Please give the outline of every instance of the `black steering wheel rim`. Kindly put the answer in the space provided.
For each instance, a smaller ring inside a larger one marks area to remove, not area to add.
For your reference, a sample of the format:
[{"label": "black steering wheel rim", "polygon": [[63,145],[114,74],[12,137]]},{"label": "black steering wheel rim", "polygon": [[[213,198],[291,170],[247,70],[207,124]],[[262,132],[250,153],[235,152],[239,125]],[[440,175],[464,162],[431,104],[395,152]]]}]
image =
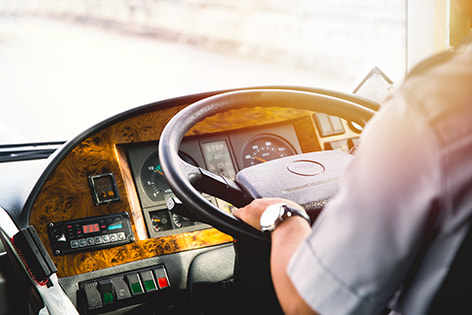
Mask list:
[{"label": "black steering wheel rim", "polygon": [[368,105],[363,105],[364,100],[360,98],[358,103],[352,102],[352,95],[347,99],[322,93],[315,93],[307,91],[279,89],[251,89],[224,93],[203,99],[190,105],[179,112],[168,122],[161,135],[159,143],[159,158],[164,175],[172,191],[186,206],[191,207],[194,212],[205,221],[220,230],[237,238],[246,237],[250,239],[267,240],[267,236],[231,215],[222,211],[210,202],[196,189],[192,185],[189,178],[193,171],[193,167],[182,161],[178,154],[180,145],[185,134],[197,123],[208,117],[224,111],[252,106],[265,107],[287,107],[319,112],[341,117],[364,126],[375,113]]}]

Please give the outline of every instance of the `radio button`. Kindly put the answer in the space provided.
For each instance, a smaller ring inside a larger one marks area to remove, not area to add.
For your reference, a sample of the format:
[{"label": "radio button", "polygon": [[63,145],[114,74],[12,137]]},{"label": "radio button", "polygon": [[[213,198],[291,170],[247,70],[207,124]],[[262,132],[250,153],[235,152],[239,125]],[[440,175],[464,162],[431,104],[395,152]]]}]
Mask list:
[{"label": "radio button", "polygon": [[79,242],[79,246],[81,247],[85,247],[87,246],[87,242],[86,239],[79,239],[78,242]]},{"label": "radio button", "polygon": [[95,242],[93,237],[89,237],[88,239],[87,237],[87,243],[90,247],[91,246],[95,244]]},{"label": "radio button", "polygon": [[110,236],[108,235],[103,235],[103,243],[109,243],[110,241]]},{"label": "radio button", "polygon": [[110,241],[114,242],[118,240],[118,238],[116,233],[111,234],[109,235],[110,237]]},{"label": "radio button", "polygon": [[77,240],[71,240],[70,242],[70,246],[73,250],[74,249],[79,247],[79,244]]},{"label": "radio button", "polygon": [[97,236],[93,239],[95,240],[95,244],[102,244],[103,242],[102,238],[101,236]]},{"label": "radio button", "polygon": [[126,236],[124,232],[121,232],[117,234],[119,240],[125,240],[126,238]]}]

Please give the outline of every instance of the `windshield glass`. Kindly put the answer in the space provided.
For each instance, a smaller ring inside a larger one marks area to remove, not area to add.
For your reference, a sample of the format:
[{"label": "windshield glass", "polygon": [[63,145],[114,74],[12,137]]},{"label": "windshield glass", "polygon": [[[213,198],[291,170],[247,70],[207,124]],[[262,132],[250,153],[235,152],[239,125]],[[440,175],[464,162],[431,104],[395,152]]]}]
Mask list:
[{"label": "windshield glass", "polygon": [[398,81],[404,76],[406,65],[406,0],[342,0],[332,1],[310,0],[155,0],[127,1],[83,0],[67,1],[61,0],[26,1],[0,0],[0,87],[2,103],[0,109],[0,144],[69,140],[90,126],[110,116],[130,108],[171,97],[213,90],[261,85],[301,85],[351,92],[374,66],[378,67],[394,81]]}]

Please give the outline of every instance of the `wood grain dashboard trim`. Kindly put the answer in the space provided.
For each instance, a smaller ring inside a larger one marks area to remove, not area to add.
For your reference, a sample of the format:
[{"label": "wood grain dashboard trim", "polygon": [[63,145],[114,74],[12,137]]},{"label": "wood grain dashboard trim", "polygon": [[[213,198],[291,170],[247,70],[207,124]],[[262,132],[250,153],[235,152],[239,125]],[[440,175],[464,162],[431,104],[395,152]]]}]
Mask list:
[{"label": "wood grain dashboard trim", "polygon": [[[59,277],[72,276],[146,258],[230,242],[233,241],[231,237],[214,229],[209,229],[151,239],[148,238],[136,190],[123,146],[127,144],[153,141],[157,141],[166,123],[182,106],[161,108],[135,116],[123,119],[84,138],[60,161],[41,187],[31,207],[28,223],[34,226],[57,267]],[[137,237],[135,242],[122,246],[90,252],[85,252],[62,256],[56,256],[51,251],[46,226],[51,222],[75,219],[119,212],[129,211],[133,230]],[[187,135],[192,136],[225,131],[294,119],[307,119],[307,113],[291,109],[277,109],[269,111],[268,109],[247,108],[223,113],[197,124]],[[87,176],[113,172],[122,201],[97,206],[92,201]]]}]

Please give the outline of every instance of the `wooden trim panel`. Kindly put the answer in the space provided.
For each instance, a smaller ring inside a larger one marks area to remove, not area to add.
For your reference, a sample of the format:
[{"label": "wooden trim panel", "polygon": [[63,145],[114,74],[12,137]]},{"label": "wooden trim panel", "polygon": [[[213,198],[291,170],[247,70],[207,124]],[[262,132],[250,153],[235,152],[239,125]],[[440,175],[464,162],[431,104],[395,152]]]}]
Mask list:
[{"label": "wooden trim panel", "polygon": [[[41,188],[32,205],[28,223],[34,226],[57,267],[59,278],[76,275],[146,258],[230,242],[233,238],[214,229],[209,229],[151,239],[148,238],[140,205],[125,152],[120,145],[143,142],[157,141],[167,121],[182,107],[164,108],[119,121],[89,136],[80,143],[60,162]],[[52,253],[47,233],[47,225],[51,222],[75,219],[119,212],[129,211],[133,230],[136,236],[136,241],[130,244],[108,249],[62,256],[56,256]],[[187,135],[198,135],[224,131],[294,119],[309,119],[307,113],[291,109],[276,109],[272,112],[267,109],[248,108],[226,112],[207,119],[194,127]],[[121,201],[98,206],[93,203],[87,176],[110,172],[114,174]],[[312,142],[316,135],[304,132],[306,140]],[[311,126],[309,133],[314,133],[312,125],[304,121],[300,126]]]}]

